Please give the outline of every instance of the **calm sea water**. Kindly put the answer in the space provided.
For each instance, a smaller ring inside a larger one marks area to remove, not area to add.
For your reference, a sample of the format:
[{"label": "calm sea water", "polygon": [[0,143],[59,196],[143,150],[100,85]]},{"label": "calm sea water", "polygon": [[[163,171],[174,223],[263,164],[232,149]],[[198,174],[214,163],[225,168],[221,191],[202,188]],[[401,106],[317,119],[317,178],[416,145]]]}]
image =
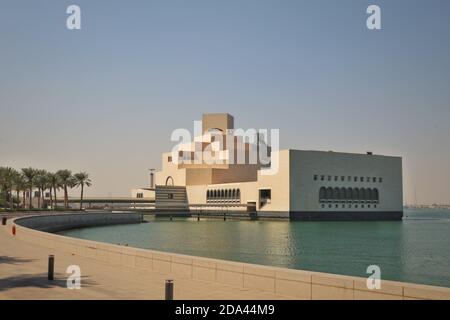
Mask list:
[{"label": "calm sea water", "polygon": [[404,220],[400,222],[304,222],[213,220],[180,219],[172,221],[156,219],[144,224],[111,226],[69,230],[60,233],[67,236],[164,251],[259,264],[366,277],[366,267],[374,264],[380,266],[383,279],[411,282],[450,287],[450,210],[418,209],[406,209]]}]

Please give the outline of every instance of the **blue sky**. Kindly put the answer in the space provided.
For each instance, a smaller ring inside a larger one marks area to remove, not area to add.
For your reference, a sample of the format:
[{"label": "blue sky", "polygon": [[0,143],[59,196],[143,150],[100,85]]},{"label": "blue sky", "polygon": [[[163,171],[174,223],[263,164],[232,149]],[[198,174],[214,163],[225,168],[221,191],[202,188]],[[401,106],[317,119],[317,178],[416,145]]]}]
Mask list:
[{"label": "blue sky", "polygon": [[[51,170],[66,168],[89,171],[96,185],[88,192],[92,195],[128,195],[131,187],[148,184],[147,167],[160,167],[160,153],[171,149],[170,134],[174,128],[192,128],[192,120],[199,120],[203,112],[228,112],[234,115],[237,127],[280,128],[281,147],[356,152],[372,151],[379,154],[399,155],[404,157],[405,202],[412,202],[417,188],[417,202],[450,202],[450,2],[443,0],[421,1],[299,1],[252,0],[130,1],[41,1],[1,0],[0,8],[0,165],[42,167]],[[77,31],[66,30],[66,8],[71,4],[80,5],[82,13],[82,29]],[[366,28],[366,9],[369,4],[379,4],[382,14],[382,30],[371,31]]]}]

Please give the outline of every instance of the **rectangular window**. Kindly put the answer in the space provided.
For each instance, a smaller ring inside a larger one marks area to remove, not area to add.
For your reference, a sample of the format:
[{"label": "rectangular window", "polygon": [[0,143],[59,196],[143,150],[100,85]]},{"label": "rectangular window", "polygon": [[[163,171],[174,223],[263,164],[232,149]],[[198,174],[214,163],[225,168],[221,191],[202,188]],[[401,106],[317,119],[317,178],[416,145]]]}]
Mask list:
[{"label": "rectangular window", "polygon": [[341,176],[341,181],[345,181],[345,176]]},{"label": "rectangular window", "polygon": [[360,177],[360,181],[363,182],[364,182],[364,177]]},{"label": "rectangular window", "polygon": [[324,175],[321,175],[321,181],[324,181]]},{"label": "rectangular window", "polygon": [[357,177],[354,177],[354,182],[357,182]]},{"label": "rectangular window", "polygon": [[366,182],[370,182],[370,177],[367,177],[366,180]]},{"label": "rectangular window", "polygon": [[259,192],[260,204],[260,208],[264,207],[266,204],[270,204],[271,202],[271,189],[260,189]]},{"label": "rectangular window", "polygon": [[376,181],[376,177],[373,177],[373,181],[375,184]]},{"label": "rectangular window", "polygon": [[174,197],[175,196],[171,193],[168,194],[168,199],[173,199]]},{"label": "rectangular window", "polygon": [[318,177],[317,175],[314,175],[314,181],[317,181]]},{"label": "rectangular window", "polygon": [[169,156],[168,158],[168,162],[171,163],[172,161],[172,156]]},{"label": "rectangular window", "polygon": [[328,175],[328,181],[331,181],[331,175]]},{"label": "rectangular window", "polygon": [[334,181],[338,181],[338,176],[335,176],[334,179]]},{"label": "rectangular window", "polygon": [[380,177],[379,179],[379,183],[382,183],[382,178]]}]

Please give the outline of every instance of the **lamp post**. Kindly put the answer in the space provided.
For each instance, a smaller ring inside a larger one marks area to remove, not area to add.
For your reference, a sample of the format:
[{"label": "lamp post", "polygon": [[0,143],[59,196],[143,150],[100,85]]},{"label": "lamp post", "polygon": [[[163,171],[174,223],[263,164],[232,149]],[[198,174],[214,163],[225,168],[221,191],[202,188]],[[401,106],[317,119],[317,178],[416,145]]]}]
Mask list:
[{"label": "lamp post", "polygon": [[151,171],[150,172],[150,189],[154,189],[154,173],[155,169],[152,168],[147,170]]}]

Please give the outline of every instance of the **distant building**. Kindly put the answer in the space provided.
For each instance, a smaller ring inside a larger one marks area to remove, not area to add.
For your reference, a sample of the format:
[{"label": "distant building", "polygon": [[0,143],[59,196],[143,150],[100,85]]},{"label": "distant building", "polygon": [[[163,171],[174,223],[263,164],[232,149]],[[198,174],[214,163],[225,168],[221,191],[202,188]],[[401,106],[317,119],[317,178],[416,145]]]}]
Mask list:
[{"label": "distant building", "polygon": [[[33,208],[37,209],[41,208],[46,209],[50,207],[50,192],[46,191],[43,195],[44,195],[42,198],[41,192],[37,190],[33,190],[31,194],[32,196],[31,203]],[[24,191],[26,192],[20,192],[19,194],[20,206],[23,208],[29,208],[30,200],[30,194],[29,190]]]},{"label": "distant building", "polygon": [[[250,143],[234,132],[234,118],[228,114],[204,114],[202,121],[202,135],[194,137],[192,141],[181,145],[178,154],[166,153],[162,154],[162,170],[156,173],[155,197],[157,210],[172,209],[184,210],[194,205],[207,205],[211,208],[227,205],[240,205],[252,207],[260,217],[277,217],[304,220],[401,220],[403,213],[402,178],[402,157],[375,155],[370,152],[363,154],[301,150],[272,150],[268,145],[266,151],[271,157],[271,163],[264,165],[259,157],[256,162],[237,163],[236,158],[244,153],[246,161],[251,158],[251,150],[262,147],[260,141]],[[197,162],[199,149],[201,153],[207,150],[220,161],[210,163],[203,159]],[[137,189],[134,194],[146,197],[146,189]],[[274,169],[274,159],[277,160],[275,174],[264,174],[270,169]],[[219,141],[234,141],[233,146]]]},{"label": "distant building", "polygon": [[131,197],[133,198],[142,199],[149,198],[154,199],[155,195],[155,189],[147,188],[138,188],[136,189],[132,189],[131,192]]}]

